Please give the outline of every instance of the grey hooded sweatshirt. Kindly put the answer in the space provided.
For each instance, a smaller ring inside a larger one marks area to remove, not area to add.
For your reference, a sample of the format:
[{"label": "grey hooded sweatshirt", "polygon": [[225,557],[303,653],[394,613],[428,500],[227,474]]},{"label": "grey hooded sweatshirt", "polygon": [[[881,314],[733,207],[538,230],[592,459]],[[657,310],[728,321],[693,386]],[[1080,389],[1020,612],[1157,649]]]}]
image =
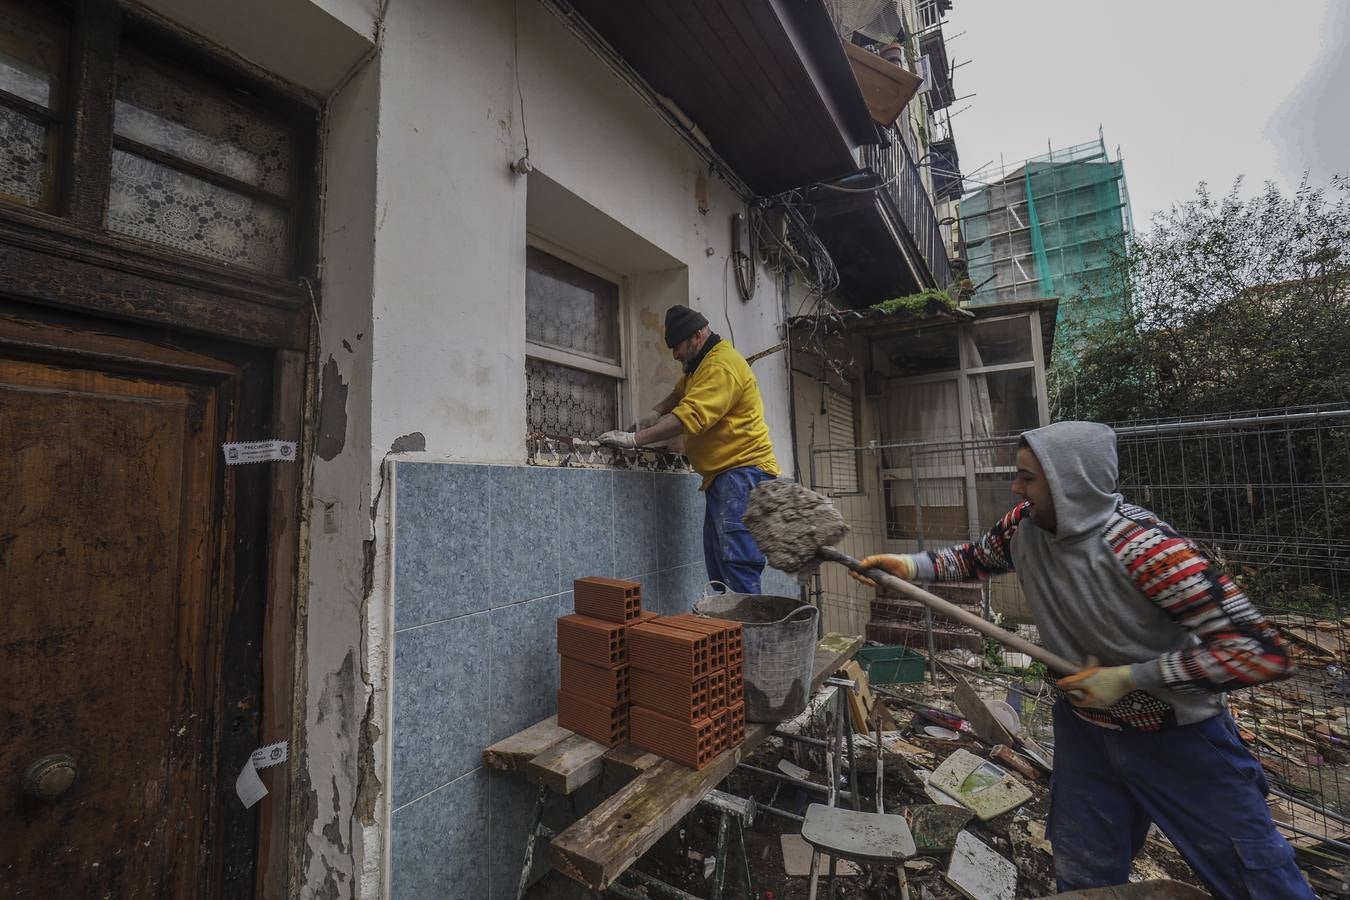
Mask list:
[{"label": "grey hooded sweatshirt", "polygon": [[1147,510],[1129,504],[1115,491],[1118,473],[1115,433],[1108,426],[1087,422],[1060,422],[1022,435],[1044,470],[1055,507],[1058,528],[1053,534],[1032,524],[1026,502],[1014,508],[979,541],[917,555],[920,580],[959,580],[1017,571],[1045,647],[1074,662],[1094,657],[1104,666],[1129,665],[1137,689],[1106,711],[1080,709],[1080,714],[1099,725],[1149,730],[1201,721],[1223,710],[1223,691],[1286,677],[1292,667],[1276,631],[1261,617],[1238,587],[1193,544]]}]

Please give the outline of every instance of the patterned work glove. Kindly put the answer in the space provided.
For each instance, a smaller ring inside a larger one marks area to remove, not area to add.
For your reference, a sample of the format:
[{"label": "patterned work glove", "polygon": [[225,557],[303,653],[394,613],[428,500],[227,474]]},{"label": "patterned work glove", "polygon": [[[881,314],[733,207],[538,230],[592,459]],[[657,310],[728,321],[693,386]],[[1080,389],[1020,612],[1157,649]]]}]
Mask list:
[{"label": "patterned work glove", "polygon": [[612,430],[601,435],[598,440],[602,445],[619,449],[636,449],[635,433],[631,431]]},{"label": "patterned work glove", "polygon": [[[860,561],[863,566],[869,568],[878,568],[906,581],[913,581],[917,574],[917,566],[912,555],[880,554],[866,557]],[[856,580],[871,587],[876,587],[875,581],[850,570],[849,575]]]},{"label": "patterned work glove", "polygon": [[1136,688],[1129,665],[1106,667],[1091,665],[1078,673],[1059,679],[1055,684],[1066,693],[1071,703],[1077,706],[1106,710]]}]

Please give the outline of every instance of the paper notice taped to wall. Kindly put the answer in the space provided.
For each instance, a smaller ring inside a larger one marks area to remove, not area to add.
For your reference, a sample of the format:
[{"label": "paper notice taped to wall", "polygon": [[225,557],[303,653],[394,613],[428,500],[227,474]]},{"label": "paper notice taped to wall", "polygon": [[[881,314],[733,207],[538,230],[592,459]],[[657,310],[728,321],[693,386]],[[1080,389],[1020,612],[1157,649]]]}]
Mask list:
[{"label": "paper notice taped to wall", "polygon": [[273,440],[225,443],[221,446],[227,466],[272,461],[289,462],[295,460],[297,444],[293,441]]},{"label": "paper notice taped to wall", "polygon": [[255,750],[246,761],[236,780],[236,791],[245,808],[249,808],[267,795],[268,791],[258,774],[258,770],[285,762],[288,757],[288,745],[286,741],[278,741]]}]

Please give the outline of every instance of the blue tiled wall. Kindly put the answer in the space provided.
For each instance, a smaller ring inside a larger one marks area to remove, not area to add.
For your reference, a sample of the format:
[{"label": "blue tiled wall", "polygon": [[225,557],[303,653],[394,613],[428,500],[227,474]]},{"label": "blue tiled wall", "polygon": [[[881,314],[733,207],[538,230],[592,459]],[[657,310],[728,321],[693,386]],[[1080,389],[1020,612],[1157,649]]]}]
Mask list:
[{"label": "blue tiled wall", "polygon": [[[704,505],[697,476],[646,472],[399,462],[395,464],[395,620],[392,859],[394,900],[512,897],[534,795],[522,781],[492,777],[481,767],[481,749],[554,713],[558,676],[555,619],[572,611],[571,583],[579,576],[604,575],[642,582],[644,608],[667,614],[688,610],[706,582],[701,540]],[[766,570],[763,591],[796,595],[795,583],[782,573]]]}]

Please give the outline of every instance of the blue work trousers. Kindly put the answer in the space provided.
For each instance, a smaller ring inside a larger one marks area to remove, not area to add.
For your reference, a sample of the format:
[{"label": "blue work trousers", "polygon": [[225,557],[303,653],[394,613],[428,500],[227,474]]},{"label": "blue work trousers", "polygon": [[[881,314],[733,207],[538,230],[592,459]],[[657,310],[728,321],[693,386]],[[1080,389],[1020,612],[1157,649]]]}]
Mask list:
[{"label": "blue work trousers", "polygon": [[761,576],[767,561],[742,521],[750,492],[757,484],[775,477],[756,467],[741,467],[724,471],[715,477],[705,491],[706,505],[703,538],[706,569],[710,580],[724,583],[731,592],[757,594],[761,592]]},{"label": "blue work trousers", "polygon": [[1215,898],[1314,898],[1296,863],[1292,847],[1276,830],[1264,798],[1269,788],[1262,767],[1242,745],[1234,722],[1226,711],[1201,722],[1150,733],[1113,731],[1085,722],[1062,700],[1053,708],[1055,743],[1049,827],[1059,891],[1127,884],[1133,859],[1146,839],[1150,823],[1156,823]]}]

